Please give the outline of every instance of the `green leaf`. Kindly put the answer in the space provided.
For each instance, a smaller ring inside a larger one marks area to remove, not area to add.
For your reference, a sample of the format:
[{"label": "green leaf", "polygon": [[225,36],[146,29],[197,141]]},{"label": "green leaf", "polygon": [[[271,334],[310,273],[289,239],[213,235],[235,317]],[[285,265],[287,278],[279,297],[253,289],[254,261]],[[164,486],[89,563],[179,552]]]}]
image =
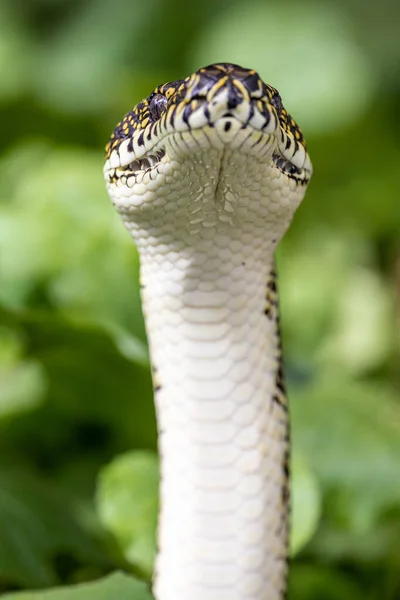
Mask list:
[{"label": "green leaf", "polygon": [[289,581],[288,600],[364,600],[365,594],[351,578],[340,572],[325,567],[321,565],[298,565],[294,564],[289,572]]},{"label": "green leaf", "polygon": [[304,458],[296,454],[293,457],[291,468],[292,476],[291,488],[292,494],[291,503],[292,507],[291,524],[291,552],[293,556],[311,539],[317,528],[321,510],[321,495],[317,478],[311,471]]},{"label": "green leaf", "polygon": [[395,317],[389,290],[384,281],[372,270],[360,267],[353,270],[350,277],[342,283],[342,289],[338,299],[337,308],[337,324],[334,330],[322,345],[321,352],[321,359],[329,369],[337,367],[352,375],[361,375],[382,365],[388,358],[395,342],[393,323]]},{"label": "green leaf", "polygon": [[96,500],[97,509],[100,519],[104,526],[114,534],[122,547],[126,559],[138,566],[150,576],[152,571],[156,548],[155,540],[158,506],[158,483],[159,477],[157,456],[153,453],[137,451],[125,454],[118,457],[101,471],[98,481]]},{"label": "green leaf", "polygon": [[43,399],[46,387],[44,370],[41,365],[34,361],[23,361],[16,365],[5,368],[0,367],[0,419],[6,416],[13,416],[20,412],[34,409],[40,404]]},{"label": "green leaf", "polygon": [[78,585],[65,588],[58,588],[46,591],[30,592],[10,594],[3,596],[3,600],[152,600],[152,596],[145,584],[136,580],[132,577],[126,575],[122,573],[115,573],[97,582]]},{"label": "green leaf", "polygon": [[[64,430],[69,420],[104,424],[116,437],[118,444],[113,453],[118,452],[134,444],[141,447],[156,447],[156,430],[151,377],[144,353],[130,351],[129,361],[117,348],[119,330],[113,328],[112,336],[97,324],[91,324],[81,320],[71,321],[47,312],[35,312],[21,311],[14,313],[4,311],[3,320],[9,319],[13,325],[21,330],[29,345],[30,356],[41,365],[45,372],[48,389],[47,401],[42,408],[36,425],[30,419],[27,432],[20,427],[23,437],[20,443],[26,443],[32,433],[39,434],[38,444],[47,437],[53,447],[57,442],[57,426]],[[142,348],[141,341],[131,336],[136,348]]]},{"label": "green leaf", "polygon": [[51,562],[51,557],[58,553],[67,553],[85,560],[104,561],[105,556],[79,521],[77,507],[68,495],[59,493],[43,481],[17,473],[0,472],[0,574],[2,579],[23,585],[34,587],[58,583]]},{"label": "green leaf", "polygon": [[[26,306],[37,288],[42,289],[47,301],[68,316],[97,322],[106,328],[119,327],[144,340],[144,326],[141,314],[138,279],[139,261],[135,247],[107,196],[103,179],[99,170],[102,160],[102,154],[78,150],[64,150],[31,143],[28,151],[24,145],[14,148],[0,164],[0,198],[3,194],[8,201],[0,208],[0,301],[12,308]],[[15,174],[15,164],[27,164],[26,170]]]},{"label": "green leaf", "polygon": [[[125,78],[124,67],[128,58],[131,64],[143,65],[139,58],[141,49],[141,32],[152,25],[154,20],[153,15],[159,11],[159,0],[150,0],[145,4],[137,0],[114,0],[114,9],[110,12],[108,0],[99,0],[95,2],[79,3],[73,13],[63,20],[60,29],[47,40],[47,44],[43,44],[36,68],[36,75],[34,81],[38,97],[49,105],[71,113],[93,112],[100,109],[104,110],[112,101],[116,101],[121,84]],[[105,89],[104,81],[115,81],[114,85]],[[118,29],[118,36],[110,36],[109,32]]]},{"label": "green leaf", "polygon": [[340,492],[341,501],[336,504],[336,515],[348,530],[360,535],[373,530],[381,513],[400,502],[399,474],[398,457],[400,453],[400,409],[398,401],[398,393],[385,382],[357,381],[346,380],[341,372],[332,371],[317,378],[313,384],[300,392],[295,390],[290,394],[293,419],[293,437],[296,450],[302,453],[317,474],[325,494],[329,494],[332,503],[335,497],[333,491]]},{"label": "green leaf", "polygon": [[24,345],[20,335],[12,328],[0,325],[0,419],[16,415],[36,408],[44,398],[46,387],[46,380],[44,370],[38,361],[23,359]]},{"label": "green leaf", "polygon": [[356,235],[339,235],[332,230],[308,227],[305,233],[301,232],[294,241],[290,240],[283,245],[279,253],[281,304],[283,319],[283,328],[290,358],[301,365],[305,364],[314,370],[320,368],[331,370],[335,367],[353,376],[367,373],[382,366],[389,357],[395,345],[395,331],[393,327],[394,309],[390,288],[373,266],[372,247]]},{"label": "green leaf", "polygon": [[2,84],[0,87],[0,103],[14,99],[23,94],[31,81],[30,75],[32,67],[31,61],[34,45],[29,38],[29,34],[27,29],[24,25],[24,20],[17,19],[18,12],[10,9],[3,1],[0,5],[0,71],[2,74]]}]

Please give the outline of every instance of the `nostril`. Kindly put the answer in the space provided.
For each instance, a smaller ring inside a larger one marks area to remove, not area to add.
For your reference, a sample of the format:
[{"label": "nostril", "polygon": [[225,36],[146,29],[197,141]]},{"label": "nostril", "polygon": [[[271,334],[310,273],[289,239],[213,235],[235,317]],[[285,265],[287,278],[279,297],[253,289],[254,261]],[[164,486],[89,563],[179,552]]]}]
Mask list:
[{"label": "nostril", "polygon": [[242,102],[243,98],[242,94],[240,92],[234,84],[230,81],[229,81],[227,86],[228,90],[228,92],[227,105],[228,109],[234,109]]},{"label": "nostril", "polygon": [[240,103],[242,99],[242,98],[237,95],[229,95],[227,105],[228,109],[235,109]]}]

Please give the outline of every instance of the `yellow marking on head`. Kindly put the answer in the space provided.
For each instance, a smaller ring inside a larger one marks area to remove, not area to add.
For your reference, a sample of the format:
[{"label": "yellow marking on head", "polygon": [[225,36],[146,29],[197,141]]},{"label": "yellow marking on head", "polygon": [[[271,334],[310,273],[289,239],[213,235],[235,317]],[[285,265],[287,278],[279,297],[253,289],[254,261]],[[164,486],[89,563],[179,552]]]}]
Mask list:
[{"label": "yellow marking on head", "polygon": [[240,80],[234,79],[233,83],[236,88],[242,93],[243,99],[246,99],[250,101],[250,98],[249,93],[245,86],[244,85]]},{"label": "yellow marking on head", "polygon": [[228,80],[227,76],[223,77],[222,77],[211,87],[206,96],[207,101],[211,101],[217,94],[220,89],[225,86]]},{"label": "yellow marking on head", "polygon": [[264,105],[262,101],[261,100],[257,100],[256,103],[257,109],[262,113],[264,109]]}]

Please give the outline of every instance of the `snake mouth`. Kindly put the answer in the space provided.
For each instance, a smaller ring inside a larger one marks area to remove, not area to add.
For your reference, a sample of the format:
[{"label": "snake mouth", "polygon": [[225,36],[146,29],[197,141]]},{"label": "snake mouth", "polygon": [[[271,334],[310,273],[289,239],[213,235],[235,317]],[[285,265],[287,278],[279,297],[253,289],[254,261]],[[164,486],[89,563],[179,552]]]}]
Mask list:
[{"label": "snake mouth", "polygon": [[290,178],[298,180],[304,179],[306,181],[310,178],[311,174],[308,175],[308,179],[306,176],[307,174],[304,168],[300,168],[283,155],[279,153],[274,153],[272,156],[272,160],[275,166],[283,173]]},{"label": "snake mouth", "polygon": [[288,178],[293,179],[300,183],[305,184],[309,182],[312,174],[312,165],[309,157],[304,145],[299,143],[285,132],[281,130],[277,146],[272,155],[272,161],[275,167]]},{"label": "snake mouth", "polygon": [[[140,158],[137,158],[125,165],[121,165],[108,171],[108,179],[110,183],[115,183],[118,181],[131,187],[133,185],[140,182],[146,173],[153,179],[159,171],[160,164],[166,159],[166,149],[158,144],[158,147]],[[276,168],[287,177],[295,180],[301,183],[307,183],[311,177],[312,169],[307,155],[303,157],[296,156],[296,165],[293,161],[293,155],[287,147],[282,148],[279,144],[273,153],[271,159]]]},{"label": "snake mouth", "polygon": [[132,160],[126,164],[123,163],[119,166],[113,168],[108,166],[104,172],[106,178],[110,184],[125,185],[129,187],[141,182],[146,174],[153,180],[159,171],[160,164],[166,159],[166,149],[158,144],[157,148],[153,149],[147,154],[139,158]]},{"label": "snake mouth", "polygon": [[190,112],[183,107],[171,116],[170,125],[163,123],[162,131],[153,130],[136,132],[133,136],[122,141],[119,147],[106,162],[104,173],[109,183],[130,187],[151,180],[155,180],[169,162],[179,155],[197,153],[213,147],[220,150],[227,147],[257,156],[262,161],[268,161],[285,176],[300,183],[307,183],[311,176],[312,167],[304,146],[279,125],[275,112],[269,104],[262,111],[254,109],[253,103],[244,103],[239,113],[234,110],[228,110],[222,105],[215,104],[213,110],[206,102],[195,100],[187,105],[191,110]]},{"label": "snake mouth", "polygon": [[136,159],[124,167],[120,167],[127,171],[130,171],[134,173],[142,172],[146,172],[158,166],[161,161],[164,157],[166,153],[165,149],[160,149],[151,154],[149,154],[142,158]]}]

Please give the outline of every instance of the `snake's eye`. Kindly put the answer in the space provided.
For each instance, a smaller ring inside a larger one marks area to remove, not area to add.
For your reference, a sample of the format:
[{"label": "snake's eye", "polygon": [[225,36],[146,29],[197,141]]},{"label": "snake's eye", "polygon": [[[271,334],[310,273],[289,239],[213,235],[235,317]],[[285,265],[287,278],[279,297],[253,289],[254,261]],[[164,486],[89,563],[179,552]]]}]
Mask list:
[{"label": "snake's eye", "polygon": [[271,104],[273,105],[277,112],[278,116],[281,114],[283,107],[282,101],[279,93],[275,90],[273,95],[271,99]]},{"label": "snake's eye", "polygon": [[165,110],[168,102],[166,97],[161,94],[156,94],[150,99],[149,109],[151,117],[153,121],[157,121],[161,116]]}]

